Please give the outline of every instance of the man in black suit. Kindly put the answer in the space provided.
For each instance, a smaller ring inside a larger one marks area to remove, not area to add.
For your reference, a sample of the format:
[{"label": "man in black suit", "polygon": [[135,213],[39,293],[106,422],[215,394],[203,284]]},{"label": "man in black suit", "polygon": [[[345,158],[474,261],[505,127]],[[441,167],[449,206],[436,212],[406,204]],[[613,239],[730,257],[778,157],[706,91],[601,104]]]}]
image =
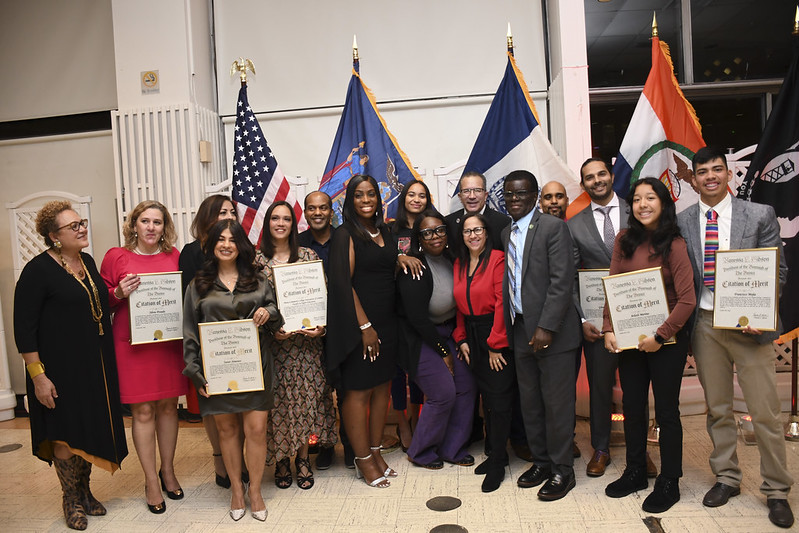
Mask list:
[{"label": "man in black suit", "polygon": [[494,249],[502,250],[501,236],[502,230],[510,224],[510,218],[505,215],[486,206],[488,195],[486,177],[477,172],[466,172],[459,180],[459,195],[463,208],[446,216],[445,221],[448,227],[448,231],[453,241],[462,245],[462,241],[458,232],[459,226],[464,214],[478,212],[484,215],[488,222],[488,228],[492,241]]},{"label": "man in black suit", "polygon": [[537,494],[540,499],[550,501],[562,498],[575,486],[572,449],[576,397],[574,353],[579,344],[579,319],[572,297],[575,274],[571,236],[565,222],[534,208],[539,193],[536,177],[528,171],[516,170],[505,176],[504,200],[514,223],[503,231],[503,242],[506,247],[506,272],[503,284],[504,310],[509,343],[513,346],[524,422],[534,463],[516,482],[521,488],[533,487],[547,481]]},{"label": "man in black suit", "polygon": [[547,183],[542,187],[541,192],[540,203],[541,211],[561,219],[566,220],[566,212],[569,202],[566,189],[560,182],[554,180]]}]

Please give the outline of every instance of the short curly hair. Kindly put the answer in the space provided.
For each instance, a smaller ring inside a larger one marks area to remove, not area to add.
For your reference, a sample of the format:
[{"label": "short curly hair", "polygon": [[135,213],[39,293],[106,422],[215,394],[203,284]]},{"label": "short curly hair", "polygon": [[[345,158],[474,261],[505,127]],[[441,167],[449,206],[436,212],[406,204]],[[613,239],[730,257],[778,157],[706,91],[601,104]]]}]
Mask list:
[{"label": "short curly hair", "polygon": [[143,212],[149,209],[157,209],[163,214],[164,229],[161,240],[159,244],[161,251],[169,253],[177,240],[177,234],[170,214],[166,207],[158,201],[146,200],[139,203],[128,215],[123,227],[124,247],[132,252],[137,245],[137,241],[136,222]]},{"label": "short curly hair", "polygon": [[65,200],[53,200],[44,204],[37,214],[35,222],[36,226],[36,230],[44,239],[47,246],[52,248],[55,243],[49,238],[49,233],[58,231],[58,225],[56,221],[58,215],[63,212],[69,210],[73,210],[71,203]]}]

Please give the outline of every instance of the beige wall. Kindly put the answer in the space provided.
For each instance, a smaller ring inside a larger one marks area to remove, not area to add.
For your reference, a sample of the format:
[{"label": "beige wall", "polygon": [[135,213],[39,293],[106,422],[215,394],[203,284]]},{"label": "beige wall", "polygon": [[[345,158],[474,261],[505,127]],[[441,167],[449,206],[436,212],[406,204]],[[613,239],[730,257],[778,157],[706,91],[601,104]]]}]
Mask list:
[{"label": "beige wall", "polygon": [[[33,139],[22,142],[0,142],[0,188],[3,207],[30,194],[50,190],[59,190],[82,196],[91,196],[91,237],[95,259],[99,265],[106,251],[111,247],[118,245],[114,197],[113,156],[110,131],[90,136],[64,136]],[[13,323],[14,266],[11,251],[11,233],[9,216],[0,216],[0,292],[2,296],[2,310],[6,335],[6,344],[12,387],[17,394],[25,394],[24,369],[14,342]]]}]

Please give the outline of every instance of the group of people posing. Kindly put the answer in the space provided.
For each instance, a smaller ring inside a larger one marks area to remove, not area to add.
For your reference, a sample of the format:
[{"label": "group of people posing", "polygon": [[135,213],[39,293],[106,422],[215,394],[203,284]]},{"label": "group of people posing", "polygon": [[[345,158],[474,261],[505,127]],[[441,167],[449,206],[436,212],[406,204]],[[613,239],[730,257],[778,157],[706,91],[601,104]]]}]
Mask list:
[{"label": "group of people posing", "polygon": [[[49,248],[26,265],[16,287],[14,317],[16,343],[27,365],[33,454],[55,465],[62,486],[64,512],[69,528],[86,529],[88,516],[106,512],[88,488],[92,463],[113,473],[127,453],[120,403],[131,404],[133,441],[145,476],[145,500],[152,513],[165,512],[162,490],[171,500],[185,497],[173,470],[177,433],[177,399],[193,384],[214,457],[216,484],[231,488],[230,517],[237,521],[245,515],[247,498],[254,519],[267,519],[261,486],[265,464],[275,464],[275,484],[284,490],[294,484],[290,461],[294,457],[296,485],[303,490],[314,486],[308,443],[313,434],[321,445],[316,468],[329,468],[336,439],[333,390],[338,400],[345,460],[369,486],[386,489],[397,475],[380,454],[390,397],[399,419],[397,434],[410,462],[419,467],[439,470],[445,462],[470,468],[476,461],[468,452],[480,397],[485,421],[485,460],[476,466],[485,493],[497,490],[505,478],[515,403],[519,405],[532,466],[516,480],[520,488],[537,487],[541,501],[562,499],[574,486],[575,381],[583,352],[589,381],[592,455],[586,474],[601,477],[608,463],[613,388],[617,366],[623,394],[626,469],[604,492],[616,499],[647,488],[655,475],[654,489],[643,502],[645,512],[662,513],[678,502],[683,450],[678,393],[691,344],[708,405],[708,428],[714,447],[709,463],[717,481],[702,502],[714,508],[740,493],[741,473],[736,454],[736,428],[732,410],[733,368],[747,401],[761,455],[762,486],[772,523],[789,528],[794,519],[786,498],[793,481],[787,470],[771,344],[777,334],[754,329],[718,330],[712,328],[714,258],[705,245],[722,249],[782,247],[773,209],[733,198],[726,187],[732,177],[722,152],[703,147],[693,158],[694,176],[700,202],[677,215],[669,189],[654,177],[635,181],[625,202],[613,193],[611,168],[601,159],[588,159],[581,168],[581,183],[592,204],[565,222],[566,192],[559,183],[548,183],[540,193],[535,175],[520,169],[505,176],[502,194],[509,217],[487,207],[486,177],[468,171],[458,183],[463,209],[445,217],[435,209],[429,189],[421,180],[406,184],[397,200],[396,220],[385,222],[378,184],[371,176],[356,175],[349,181],[342,210],[344,224],[333,229],[331,198],[318,190],[305,197],[306,232],[298,233],[297,214],[288,202],[276,202],[266,212],[261,243],[251,245],[229,198],[215,194],[200,205],[191,231],[197,240],[177,253],[175,229],[166,207],[155,201],[142,202],[125,218],[124,246],[109,250],[98,272],[92,257],[80,251],[88,245],[87,226],[67,202],[50,202],[37,214],[37,229]],[[666,320],[632,350],[618,348],[607,307],[601,332],[585,319],[576,286],[577,269],[606,269],[616,274],[660,266],[671,311]],[[199,323],[249,319],[259,328],[264,390],[209,395],[200,348]],[[140,274],[181,270],[184,279],[184,340],[132,345],[127,297],[141,285]],[[281,264],[322,259],[328,285],[328,324],[286,332],[274,294],[273,268]],[[660,432],[660,475],[646,452],[650,383]],[[788,271],[781,257],[780,283]]]}]

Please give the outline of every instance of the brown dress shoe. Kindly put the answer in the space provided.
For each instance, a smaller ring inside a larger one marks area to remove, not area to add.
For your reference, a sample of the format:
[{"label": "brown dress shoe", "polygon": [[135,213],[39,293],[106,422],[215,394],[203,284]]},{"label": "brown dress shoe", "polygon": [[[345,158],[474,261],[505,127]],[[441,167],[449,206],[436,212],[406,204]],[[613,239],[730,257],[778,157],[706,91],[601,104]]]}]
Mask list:
[{"label": "brown dress shoe", "polygon": [[577,441],[573,441],[573,456],[574,458],[578,458],[581,457],[581,452],[576,442]]},{"label": "brown dress shoe", "polygon": [[606,466],[611,462],[611,459],[608,452],[603,450],[595,450],[593,455],[586,468],[586,474],[591,477],[599,477],[605,474]]},{"label": "brown dress shoe", "polygon": [[658,470],[656,466],[652,460],[650,455],[648,451],[646,453],[646,470],[648,478],[656,478],[658,475]]}]

